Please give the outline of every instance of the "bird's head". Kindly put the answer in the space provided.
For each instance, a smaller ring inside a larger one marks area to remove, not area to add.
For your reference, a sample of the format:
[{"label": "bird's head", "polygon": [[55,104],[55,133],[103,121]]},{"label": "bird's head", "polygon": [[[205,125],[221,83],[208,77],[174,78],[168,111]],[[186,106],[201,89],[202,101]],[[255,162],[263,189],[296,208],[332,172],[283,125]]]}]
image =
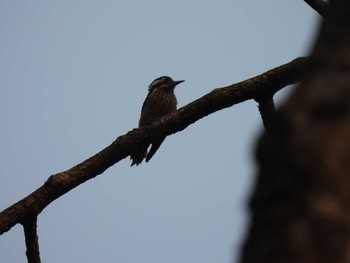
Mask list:
[{"label": "bird's head", "polygon": [[162,89],[166,90],[173,91],[176,86],[177,85],[185,81],[183,80],[175,81],[171,78],[167,76],[163,76],[158,78],[153,81],[152,82],[149,87],[149,91],[150,91],[154,89]]}]

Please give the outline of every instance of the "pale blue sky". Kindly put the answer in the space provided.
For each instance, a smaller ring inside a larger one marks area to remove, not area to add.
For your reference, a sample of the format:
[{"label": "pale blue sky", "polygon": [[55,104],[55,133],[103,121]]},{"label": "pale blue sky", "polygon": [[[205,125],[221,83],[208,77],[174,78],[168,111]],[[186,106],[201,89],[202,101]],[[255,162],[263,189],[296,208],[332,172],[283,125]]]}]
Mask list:
[{"label": "pale blue sky", "polygon": [[[176,93],[180,107],[216,88],[249,78],[308,53],[318,25],[319,16],[301,0],[193,1],[125,1],[69,0],[53,1],[41,0],[23,1],[3,0],[0,4],[0,145],[0,211],[40,187],[48,176],[65,170],[94,154],[137,125],[141,107],[150,82],[163,74],[187,81],[177,87]],[[249,101],[204,118],[178,134],[168,137],[150,163],[131,168],[129,160],[123,160],[100,176],[80,186],[54,202],[38,218],[38,228],[42,262],[123,262],[128,263],[153,262],[233,262],[237,260],[248,221],[246,204],[249,197],[255,172],[253,153],[256,139],[262,128],[255,101]],[[23,231],[18,225],[0,237],[0,263],[26,262]]]}]

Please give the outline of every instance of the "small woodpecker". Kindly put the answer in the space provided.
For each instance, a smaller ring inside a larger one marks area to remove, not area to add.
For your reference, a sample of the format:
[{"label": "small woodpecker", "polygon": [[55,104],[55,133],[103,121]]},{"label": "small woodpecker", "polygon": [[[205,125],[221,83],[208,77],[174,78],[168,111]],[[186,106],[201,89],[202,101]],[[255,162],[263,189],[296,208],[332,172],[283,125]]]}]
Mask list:
[{"label": "small woodpecker", "polygon": [[[177,100],[175,95],[174,90],[176,86],[185,81],[183,80],[175,81],[171,78],[167,76],[163,76],[154,80],[149,86],[149,91],[147,96],[143,104],[141,112],[141,116],[139,122],[139,128],[147,124],[152,120],[161,117],[170,113],[176,111],[177,105]],[[137,152],[132,153],[130,156],[132,162],[131,166],[135,165],[139,165],[145,158],[147,163],[156,152],[162,143],[165,139],[165,137],[161,137],[151,142],[152,146],[148,153],[147,152],[149,145],[141,145]]]}]

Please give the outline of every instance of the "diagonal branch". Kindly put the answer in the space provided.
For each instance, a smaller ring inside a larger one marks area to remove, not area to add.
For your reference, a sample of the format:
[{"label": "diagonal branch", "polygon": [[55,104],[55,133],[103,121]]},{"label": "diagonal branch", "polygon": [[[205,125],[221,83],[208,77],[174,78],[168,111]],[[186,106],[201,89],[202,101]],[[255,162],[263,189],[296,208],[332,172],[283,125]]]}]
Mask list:
[{"label": "diagonal branch", "polygon": [[321,15],[321,16],[326,17],[328,10],[328,3],[322,0],[304,0],[307,4]]},{"label": "diagonal branch", "polygon": [[134,129],[126,134],[119,137],[109,146],[100,152],[88,159],[68,170],[51,176],[48,179],[42,186],[26,197],[0,213],[0,234],[9,230],[16,224],[26,219],[37,215],[48,205],[53,201],[82,183],[97,176],[116,163],[125,158],[141,144],[146,142],[150,142],[155,138],[161,136],[166,136],[183,130],[191,124],[208,115],[220,110],[234,105],[244,101],[261,97],[267,94],[273,94],[284,87],[297,82],[303,77],[309,63],[309,58],[298,58],[288,63],[268,71],[265,73],[242,82],[225,87],[215,89],[209,93],[174,112],[168,115],[153,121],[148,125],[138,129]]}]

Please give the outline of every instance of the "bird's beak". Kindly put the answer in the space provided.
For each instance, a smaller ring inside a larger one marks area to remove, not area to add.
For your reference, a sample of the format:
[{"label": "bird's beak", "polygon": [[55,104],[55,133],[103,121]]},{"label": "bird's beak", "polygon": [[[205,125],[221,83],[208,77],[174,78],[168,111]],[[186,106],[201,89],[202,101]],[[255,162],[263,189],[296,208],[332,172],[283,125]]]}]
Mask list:
[{"label": "bird's beak", "polygon": [[177,80],[179,81],[174,81],[175,85],[175,86],[185,81],[186,80]]}]

